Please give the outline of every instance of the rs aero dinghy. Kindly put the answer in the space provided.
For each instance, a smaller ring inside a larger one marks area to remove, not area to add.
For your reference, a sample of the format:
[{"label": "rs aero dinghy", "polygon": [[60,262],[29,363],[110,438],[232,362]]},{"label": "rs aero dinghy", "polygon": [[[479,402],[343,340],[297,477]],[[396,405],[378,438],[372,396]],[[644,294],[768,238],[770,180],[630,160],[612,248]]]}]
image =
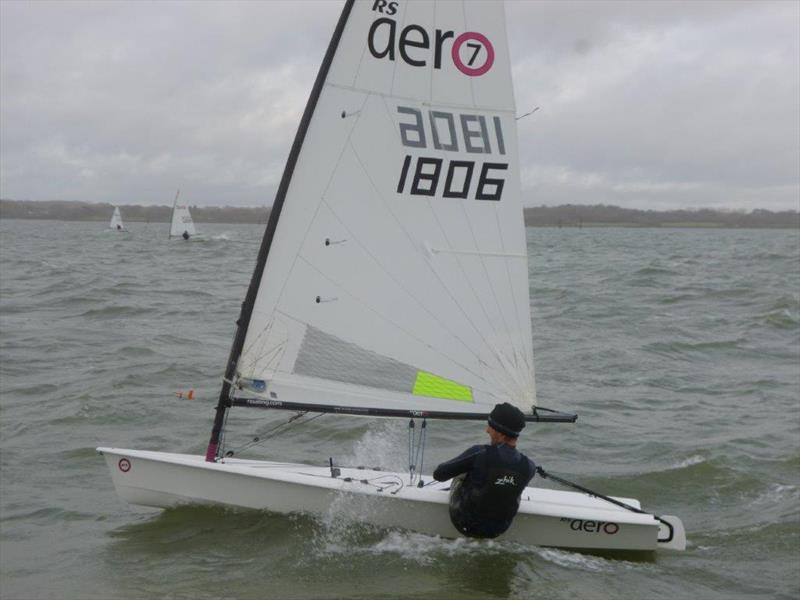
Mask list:
[{"label": "rs aero dinghy", "polygon": [[181,239],[188,240],[199,235],[196,229],[189,209],[188,204],[178,204],[180,190],[177,190],[173,205],[170,223],[169,239]]},{"label": "rs aero dinghy", "polygon": [[121,215],[119,207],[115,207],[109,224],[109,228],[115,231],[126,231]]},{"label": "rs aero dinghy", "polygon": [[[342,493],[369,499],[368,522],[448,537],[459,537],[448,516],[449,485],[420,474],[426,427],[431,420],[485,420],[495,404],[507,401],[521,408],[530,422],[569,423],[577,416],[536,406],[527,257],[520,189],[514,101],[502,3],[494,1],[346,1],[301,120],[274,203],[239,319],[205,456],[101,447],[119,496],[132,503],[161,508],[185,504],[219,504],[288,513],[324,514]],[[297,411],[296,419],[313,412],[410,419],[410,470],[400,473],[327,464],[314,466],[237,458],[225,449],[224,428],[228,411],[243,408]],[[649,515],[634,499],[528,487],[523,492],[517,517],[502,538],[529,544],[581,549],[639,550],[684,549],[686,534],[678,517]]]}]

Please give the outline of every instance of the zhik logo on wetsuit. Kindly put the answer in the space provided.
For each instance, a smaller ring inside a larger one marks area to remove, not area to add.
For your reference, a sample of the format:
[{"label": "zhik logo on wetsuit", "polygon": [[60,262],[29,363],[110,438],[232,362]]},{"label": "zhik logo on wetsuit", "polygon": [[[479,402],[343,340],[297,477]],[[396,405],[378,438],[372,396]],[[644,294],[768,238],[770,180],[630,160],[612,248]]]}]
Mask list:
[{"label": "zhik logo on wetsuit", "polygon": [[494,485],[504,486],[507,485],[517,485],[513,476],[507,475],[509,476],[504,476],[497,479],[494,483]]}]

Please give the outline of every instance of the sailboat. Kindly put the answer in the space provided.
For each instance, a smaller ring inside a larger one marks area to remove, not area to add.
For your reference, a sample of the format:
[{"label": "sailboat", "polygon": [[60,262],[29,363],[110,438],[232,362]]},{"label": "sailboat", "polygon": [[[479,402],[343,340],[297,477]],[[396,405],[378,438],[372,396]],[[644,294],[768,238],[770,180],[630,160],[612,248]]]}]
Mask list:
[{"label": "sailboat", "polygon": [[180,189],[178,189],[174,200],[170,224],[169,239],[180,238],[187,240],[198,235],[192,218],[189,209],[188,204],[178,204]]},{"label": "sailboat", "polygon": [[125,231],[124,224],[121,215],[119,207],[115,207],[112,217],[109,224],[109,228],[118,231]]},{"label": "sailboat", "polygon": [[[514,101],[503,4],[495,1],[381,2],[347,0],[316,78],[285,167],[242,308],[222,383],[206,455],[104,447],[97,450],[104,456],[118,495],[134,504],[165,508],[186,504],[217,504],[286,513],[325,514],[341,494],[368,502],[362,518],[373,525],[453,538],[461,536],[448,519],[449,486],[419,472],[427,428],[454,420],[485,421],[494,404],[508,402],[522,409],[528,422],[573,423],[577,415],[537,406],[534,378],[527,253],[520,190]],[[260,409],[297,412],[292,418],[319,413],[409,419],[409,469],[396,473],[371,466],[341,466],[332,458],[320,465],[238,458],[225,445],[226,416],[231,410]],[[528,486],[512,526],[501,538],[528,544],[568,548],[648,551],[685,548],[685,531],[679,518],[646,513],[637,500]]]}]

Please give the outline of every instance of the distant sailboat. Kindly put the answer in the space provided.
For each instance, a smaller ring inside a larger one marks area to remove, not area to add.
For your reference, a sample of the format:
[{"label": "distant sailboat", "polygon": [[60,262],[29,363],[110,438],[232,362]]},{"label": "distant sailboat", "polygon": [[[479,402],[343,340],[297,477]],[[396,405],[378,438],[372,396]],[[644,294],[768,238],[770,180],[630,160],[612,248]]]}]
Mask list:
[{"label": "distant sailboat", "polygon": [[[448,517],[449,485],[420,474],[426,433],[432,420],[470,420],[485,423],[495,403],[510,402],[523,411],[527,422],[572,423],[577,416],[538,406],[535,394],[527,253],[520,188],[514,101],[503,4],[495,1],[404,2],[347,1],[320,69],[287,162],[239,318],[205,455],[101,447],[119,496],[132,503],[163,508],[185,504],[217,504],[291,513],[325,514],[340,494],[370,502],[360,517],[364,522],[448,537],[460,536]],[[337,466],[332,459],[310,456],[315,465],[243,459],[226,447],[225,431],[229,410],[297,410],[290,422],[310,412],[405,419],[409,422],[408,473],[363,466]],[[635,499],[530,487],[524,489],[516,518],[502,538],[535,545],[616,550],[685,549],[685,533],[680,518],[646,513]]]},{"label": "distant sailboat", "polygon": [[178,190],[174,200],[170,226],[169,239],[180,238],[187,240],[198,235],[189,210],[188,204],[178,204],[180,190]]},{"label": "distant sailboat", "polygon": [[119,208],[115,207],[109,226],[112,229],[118,231],[125,231],[124,225]]}]

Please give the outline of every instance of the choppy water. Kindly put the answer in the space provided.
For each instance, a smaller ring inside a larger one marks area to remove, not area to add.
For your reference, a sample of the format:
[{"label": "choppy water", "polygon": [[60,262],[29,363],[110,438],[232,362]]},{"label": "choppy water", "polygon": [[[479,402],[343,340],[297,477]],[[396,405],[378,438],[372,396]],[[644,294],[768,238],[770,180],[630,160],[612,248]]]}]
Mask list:
[{"label": "choppy water", "polygon": [[[160,512],[128,506],[117,498],[97,445],[199,453],[205,449],[220,379],[262,227],[206,225],[207,242],[167,242],[165,224],[132,224],[128,235],[107,231],[103,224],[0,220],[0,476],[0,597],[4,599],[391,598],[794,598],[800,595],[800,239],[796,231],[530,229],[528,237],[531,260],[534,330],[540,404],[580,413],[576,425],[532,425],[524,434],[522,448],[548,469],[608,493],[636,497],[650,510],[682,516],[688,530],[689,548],[683,553],[614,558],[495,542],[443,540],[410,533],[370,530],[347,519],[358,515],[344,503],[323,520],[197,507]],[[325,416],[244,454],[297,461],[358,460],[363,457],[403,469],[406,456],[406,423]],[[425,469],[485,437],[480,423],[435,423],[430,426]],[[228,423],[234,447],[289,416],[281,412],[234,410]],[[195,388],[197,400],[179,400],[173,392]]]}]

